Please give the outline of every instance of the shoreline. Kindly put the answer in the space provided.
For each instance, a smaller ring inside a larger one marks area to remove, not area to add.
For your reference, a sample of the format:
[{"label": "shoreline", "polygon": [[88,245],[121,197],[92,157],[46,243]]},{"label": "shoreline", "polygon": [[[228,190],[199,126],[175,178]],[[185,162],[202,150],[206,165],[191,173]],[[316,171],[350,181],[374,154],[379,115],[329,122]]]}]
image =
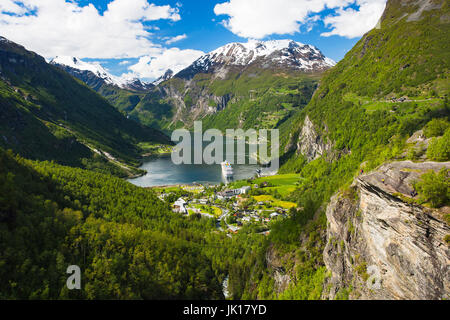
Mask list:
[{"label": "shoreline", "polygon": [[[155,186],[141,187],[146,189],[165,188],[172,188],[179,187],[177,188],[188,187],[197,187],[201,186],[205,187],[206,186],[202,184],[198,184],[190,183],[192,184],[185,183],[187,184],[181,184],[167,185]],[[219,184],[211,184],[208,186],[217,186],[221,184]]]}]

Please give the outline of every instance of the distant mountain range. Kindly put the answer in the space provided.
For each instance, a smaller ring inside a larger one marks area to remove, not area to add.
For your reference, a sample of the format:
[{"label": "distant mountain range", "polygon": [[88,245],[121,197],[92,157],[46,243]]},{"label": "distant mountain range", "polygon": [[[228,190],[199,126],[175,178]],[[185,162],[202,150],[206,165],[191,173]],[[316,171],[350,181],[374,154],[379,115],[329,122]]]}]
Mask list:
[{"label": "distant mountain range", "polygon": [[139,79],[135,77],[118,77],[111,74],[107,71],[98,63],[91,63],[83,61],[77,57],[65,56],[57,56],[49,62],[51,64],[61,68],[84,82],[97,91],[102,85],[110,85],[118,87],[118,88],[136,91],[143,91],[147,90],[153,86],[152,84],[143,82]]},{"label": "distant mountain range", "polygon": [[[179,127],[189,127],[194,120],[201,118],[216,118],[230,103],[243,102],[250,99],[249,91],[242,95],[240,88],[248,87],[238,84],[246,79],[254,84],[249,88],[253,91],[251,100],[255,101],[256,95],[261,96],[272,87],[272,82],[265,80],[277,78],[283,86],[295,78],[300,77],[301,92],[294,92],[299,103],[294,103],[292,108],[283,111],[278,109],[281,103],[291,104],[292,97],[285,99],[278,94],[276,100],[279,105],[274,109],[273,103],[263,107],[266,111],[254,107],[251,112],[267,112],[267,117],[272,117],[275,112],[275,119],[281,120],[309,101],[316,84],[317,77],[323,72],[335,65],[334,61],[326,57],[316,47],[289,40],[274,40],[272,41],[250,41],[246,43],[230,43],[202,56],[186,68],[176,74],[172,70],[168,70],[160,77],[152,83],[147,83],[135,78],[126,78],[113,76],[97,63],[87,63],[75,57],[56,57],[50,63],[64,70],[84,82],[107,99],[115,107],[137,121],[159,129],[173,129]],[[241,126],[243,122],[235,112],[226,123]],[[208,123],[221,127],[224,123],[213,119]],[[302,87],[307,82],[307,91]]]}]

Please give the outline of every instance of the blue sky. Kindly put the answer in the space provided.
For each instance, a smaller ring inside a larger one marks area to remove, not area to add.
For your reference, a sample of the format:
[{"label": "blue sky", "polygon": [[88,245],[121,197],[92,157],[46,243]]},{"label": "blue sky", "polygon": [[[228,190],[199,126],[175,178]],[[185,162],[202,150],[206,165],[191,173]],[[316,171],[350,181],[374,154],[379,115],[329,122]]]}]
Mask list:
[{"label": "blue sky", "polygon": [[114,75],[133,74],[145,79],[152,79],[175,63],[174,68],[182,68],[203,53],[211,51],[230,42],[245,42],[249,39],[267,40],[272,39],[291,39],[318,47],[327,57],[339,62],[365,32],[373,28],[385,7],[385,0],[176,0],[25,0],[21,1],[1,0],[0,5],[0,34],[27,47],[49,59],[57,55],[74,55],[86,61],[99,62]]}]

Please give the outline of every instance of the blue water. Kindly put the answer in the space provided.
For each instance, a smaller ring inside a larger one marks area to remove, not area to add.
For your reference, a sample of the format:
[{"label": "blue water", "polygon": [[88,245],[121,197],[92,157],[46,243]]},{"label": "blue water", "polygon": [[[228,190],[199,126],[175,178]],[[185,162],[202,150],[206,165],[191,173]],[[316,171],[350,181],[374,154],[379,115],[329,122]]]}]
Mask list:
[{"label": "blue water", "polygon": [[[223,176],[220,165],[186,165],[188,164],[175,165],[172,161],[170,156],[146,159],[140,168],[147,171],[147,174],[141,177],[133,179],[129,179],[128,181],[138,186],[145,187],[198,183],[205,184],[218,184],[227,182]],[[254,177],[257,169],[261,169],[259,165],[240,165],[234,164],[233,169],[234,173],[233,180],[241,180]],[[225,160],[232,161],[227,156],[225,151]],[[246,154],[247,162],[248,164],[248,154]],[[237,150],[234,151],[237,155]]]}]

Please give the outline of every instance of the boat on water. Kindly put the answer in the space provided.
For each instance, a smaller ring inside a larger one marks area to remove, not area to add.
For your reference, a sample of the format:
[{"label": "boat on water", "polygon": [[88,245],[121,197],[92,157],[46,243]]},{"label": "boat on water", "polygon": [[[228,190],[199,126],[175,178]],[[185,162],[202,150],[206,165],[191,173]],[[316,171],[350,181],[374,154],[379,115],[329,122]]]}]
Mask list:
[{"label": "boat on water", "polygon": [[231,165],[228,161],[225,161],[221,163],[222,171],[223,176],[227,178],[233,176],[233,169]]}]

